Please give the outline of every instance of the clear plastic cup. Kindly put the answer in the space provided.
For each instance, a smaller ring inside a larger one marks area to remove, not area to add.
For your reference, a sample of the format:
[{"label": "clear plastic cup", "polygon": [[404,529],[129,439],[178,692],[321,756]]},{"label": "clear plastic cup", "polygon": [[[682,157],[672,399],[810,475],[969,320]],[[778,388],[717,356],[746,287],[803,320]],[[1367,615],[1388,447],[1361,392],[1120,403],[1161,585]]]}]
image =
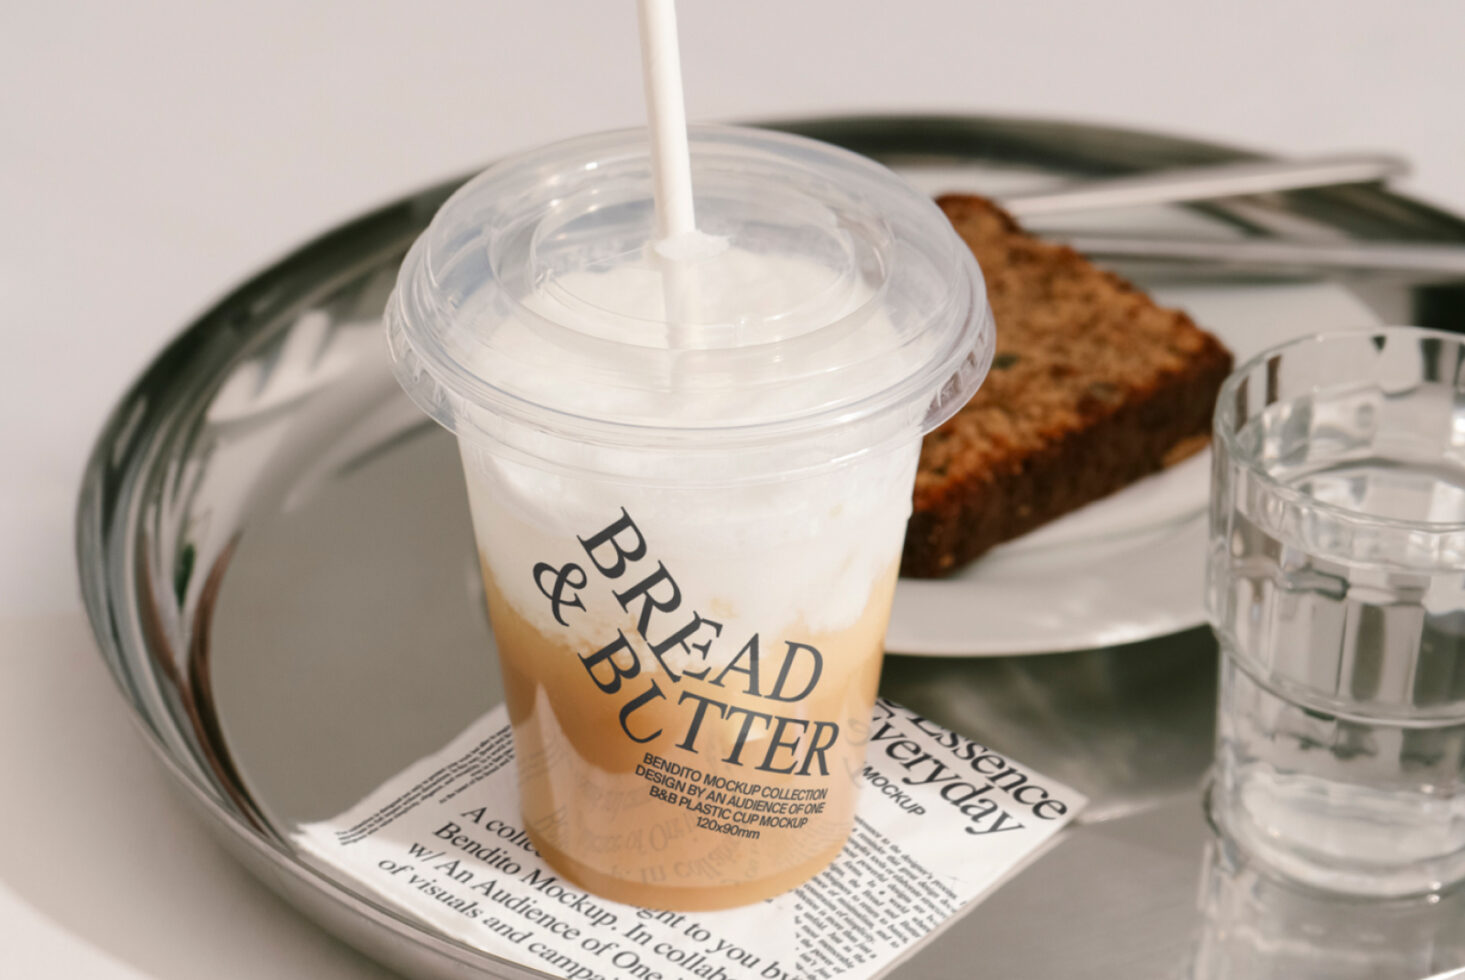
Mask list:
[{"label": "clear plastic cup", "polygon": [[485,586],[515,737],[523,818],[538,851],[564,876],[605,897],[652,907],[687,909],[743,905],[793,888],[825,867],[843,846],[852,822],[921,436],[962,407],[986,374],[995,337],[979,268],[937,207],[887,170],[854,154],[802,138],[751,129],[693,127],[690,136],[699,236],[657,246],[648,141],[643,130],[588,136],[494,165],[448,200],[406,258],[386,314],[397,375],[413,400],[459,437]]}]

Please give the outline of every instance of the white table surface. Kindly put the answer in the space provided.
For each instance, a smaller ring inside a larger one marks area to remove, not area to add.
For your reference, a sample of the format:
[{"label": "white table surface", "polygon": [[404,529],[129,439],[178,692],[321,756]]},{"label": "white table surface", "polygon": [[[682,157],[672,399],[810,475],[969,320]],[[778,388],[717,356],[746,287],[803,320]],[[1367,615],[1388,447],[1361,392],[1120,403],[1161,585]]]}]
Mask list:
[{"label": "white table surface", "polygon": [[[172,980],[261,977],[360,980],[390,975],[303,920],[228,859],[172,794],[102,668],[80,609],[72,556],[72,509],[85,454],[109,407],[173,332],[233,284],[315,232],[384,200],[517,149],[594,129],[640,124],[642,113],[632,0],[423,0],[414,4],[334,0],[13,1],[0,6],[0,457],[0,922],[0,976]],[[683,0],[681,14],[688,110],[695,119],[727,119],[869,110],[928,110],[1040,115],[1166,130],[1294,154],[1377,147],[1407,155],[1417,168],[1403,189],[1465,212],[1464,4],[1453,0],[1280,0],[985,3],[955,0]]]}]

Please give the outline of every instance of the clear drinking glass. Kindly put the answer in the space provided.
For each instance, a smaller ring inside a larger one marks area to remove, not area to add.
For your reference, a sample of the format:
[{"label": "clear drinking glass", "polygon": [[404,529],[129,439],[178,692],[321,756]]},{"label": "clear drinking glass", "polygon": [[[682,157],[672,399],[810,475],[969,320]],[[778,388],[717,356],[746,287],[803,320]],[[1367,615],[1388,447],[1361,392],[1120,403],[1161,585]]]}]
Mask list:
[{"label": "clear drinking glass", "polygon": [[1303,338],[1262,353],[1236,371],[1221,389],[1216,416],[1207,603],[1222,650],[1217,764],[1210,805],[1223,834],[1286,875],[1327,889],[1373,895],[1401,895],[1431,890],[1465,878],[1465,338],[1447,333],[1394,327]]}]

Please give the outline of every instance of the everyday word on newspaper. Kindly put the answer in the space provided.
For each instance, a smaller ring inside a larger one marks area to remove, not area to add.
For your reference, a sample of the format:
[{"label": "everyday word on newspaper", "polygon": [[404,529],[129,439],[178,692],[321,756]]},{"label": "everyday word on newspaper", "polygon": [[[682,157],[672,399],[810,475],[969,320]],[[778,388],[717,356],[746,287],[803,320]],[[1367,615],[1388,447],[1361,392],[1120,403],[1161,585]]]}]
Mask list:
[{"label": "everyday word on newspaper", "polygon": [[871,754],[883,754],[908,775],[889,772],[868,764],[861,775],[872,787],[911,815],[925,814],[927,801],[951,807],[969,822],[966,832],[977,836],[1023,829],[1025,815],[1040,821],[1054,821],[1068,813],[1069,803],[1055,796],[1031,774],[1027,773],[988,747],[943,728],[882,698],[876,702],[869,741]]}]

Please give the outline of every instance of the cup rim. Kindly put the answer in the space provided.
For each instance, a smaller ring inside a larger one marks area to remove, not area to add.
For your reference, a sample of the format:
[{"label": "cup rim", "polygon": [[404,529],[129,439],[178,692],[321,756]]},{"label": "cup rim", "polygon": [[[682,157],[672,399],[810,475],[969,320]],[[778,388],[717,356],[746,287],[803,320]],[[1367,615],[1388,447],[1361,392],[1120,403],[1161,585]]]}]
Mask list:
[{"label": "cup rim", "polygon": [[[878,294],[891,292],[893,282],[911,290],[932,276],[940,276],[940,294],[920,316],[927,324],[892,335],[902,348],[918,337],[927,349],[920,360],[878,384],[854,389],[829,402],[813,401],[766,417],[692,420],[674,416],[607,418],[570,400],[543,397],[480,375],[462,354],[441,341],[452,333],[457,312],[440,294],[438,272],[460,256],[479,256],[482,242],[454,235],[457,225],[474,222],[494,230],[494,215],[537,213],[505,188],[524,187],[531,203],[563,193],[569,186],[540,179],[545,170],[604,173],[605,163],[636,168],[650,155],[643,128],[587,134],[504,159],[465,184],[444,204],[404,258],[386,308],[387,339],[395,376],[418,407],[465,441],[508,447],[553,463],[573,444],[588,443],[614,452],[596,464],[622,476],[642,473],[640,458],[675,453],[719,460],[736,453],[739,467],[757,469],[782,452],[790,461],[779,469],[833,464],[918,439],[961,409],[986,377],[995,348],[995,327],[979,264],[935,203],[882,164],[840,147],[780,132],[747,127],[700,125],[688,129],[695,162],[724,177],[744,155],[770,172],[807,177],[813,182],[804,194],[814,203],[849,202],[881,223],[888,266]],[[769,350],[813,350],[830,343],[829,332],[865,316],[868,302],[855,313],[807,334],[769,343],[696,350],[704,360],[767,359]],[[509,301],[515,299],[497,272],[483,279]],[[741,473],[738,480],[771,478],[760,471]],[[871,360],[863,354],[847,365],[862,370]],[[660,348],[629,345],[650,356]],[[545,319],[553,329],[572,329]],[[586,342],[611,343],[595,336]]]},{"label": "cup rim", "polygon": [[1308,345],[1325,344],[1366,337],[1382,348],[1391,338],[1436,339],[1465,347],[1465,334],[1407,325],[1388,325],[1318,331],[1275,344],[1254,355],[1232,371],[1219,389],[1212,427],[1213,438],[1224,446],[1227,457],[1243,468],[1272,495],[1291,507],[1306,507],[1352,527],[1427,535],[1438,538],[1465,534],[1465,521],[1432,521],[1382,516],[1321,500],[1278,480],[1252,455],[1244,451],[1237,440],[1236,396],[1239,387],[1267,362],[1285,353]]}]

